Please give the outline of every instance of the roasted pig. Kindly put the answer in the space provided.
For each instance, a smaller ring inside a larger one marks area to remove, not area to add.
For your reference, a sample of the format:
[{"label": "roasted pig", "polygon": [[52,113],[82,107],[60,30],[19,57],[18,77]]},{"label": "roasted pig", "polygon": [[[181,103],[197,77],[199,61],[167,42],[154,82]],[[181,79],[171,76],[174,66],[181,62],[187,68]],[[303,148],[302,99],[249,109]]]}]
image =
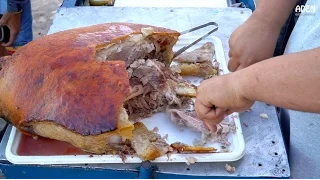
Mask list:
[{"label": "roasted pig", "polygon": [[[19,49],[13,56],[0,58],[0,115],[9,121],[23,133],[35,136],[40,136],[67,142],[88,152],[99,154],[107,153],[112,148],[109,144],[121,144],[126,141],[134,142],[137,148],[142,136],[137,140],[133,139],[133,131],[145,133],[145,130],[135,129],[134,122],[149,116],[156,112],[161,111],[167,106],[182,106],[185,100],[191,97],[195,97],[196,91],[194,87],[182,79],[179,74],[170,70],[169,65],[173,56],[172,48],[177,41],[180,34],[173,30],[148,25],[125,23],[108,23],[63,31],[40,38]],[[156,152],[151,156],[152,152],[145,152],[138,155],[144,160],[154,159],[166,152],[162,149],[146,148]]]}]

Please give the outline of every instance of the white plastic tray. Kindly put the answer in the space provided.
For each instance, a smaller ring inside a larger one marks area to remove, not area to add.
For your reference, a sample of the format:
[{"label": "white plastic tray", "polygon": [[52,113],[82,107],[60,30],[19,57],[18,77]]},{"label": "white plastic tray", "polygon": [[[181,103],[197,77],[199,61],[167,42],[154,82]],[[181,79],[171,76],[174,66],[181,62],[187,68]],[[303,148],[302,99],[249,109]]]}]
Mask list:
[{"label": "white plastic tray", "polygon": [[[6,157],[11,163],[18,164],[78,164],[101,163],[123,163],[118,155],[65,155],[43,156],[22,156],[17,154],[17,151],[22,134],[13,127],[6,148]],[[230,152],[226,153],[188,154],[172,154],[168,160],[167,155],[160,157],[152,162],[187,162],[186,157],[193,157],[197,159],[197,162],[220,162],[235,161],[243,157],[244,153],[245,145],[240,122],[239,117],[237,113],[234,113],[228,117],[231,118],[235,121],[236,129],[236,133],[231,133],[228,135],[228,139],[231,144],[229,148]],[[180,127],[172,123],[168,114],[163,113],[159,113],[142,121],[147,127],[147,128],[151,130],[155,127],[159,129],[158,133],[162,136],[168,134],[167,143],[182,142],[191,146],[194,139],[201,139],[201,133],[192,131],[192,130],[185,128],[182,132]],[[220,69],[222,69],[224,74],[229,73],[225,59],[222,45],[220,40],[216,37],[210,36],[188,50],[189,51],[199,47],[209,41],[213,42],[215,46],[215,57],[220,64]],[[189,44],[199,37],[185,37],[180,39],[174,49],[175,50],[179,49],[184,46]],[[137,157],[127,156],[126,163],[139,163],[142,161]],[[222,144],[216,143],[215,143],[205,145],[217,148],[219,150]],[[198,78],[190,78],[191,82]],[[194,84],[199,84],[199,82]]]}]

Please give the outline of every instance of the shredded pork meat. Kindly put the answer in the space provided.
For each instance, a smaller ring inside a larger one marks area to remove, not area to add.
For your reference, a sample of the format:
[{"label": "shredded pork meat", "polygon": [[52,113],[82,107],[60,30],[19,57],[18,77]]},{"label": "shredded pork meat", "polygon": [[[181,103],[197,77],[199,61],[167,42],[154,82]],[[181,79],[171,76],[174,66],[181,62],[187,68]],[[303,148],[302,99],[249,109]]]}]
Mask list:
[{"label": "shredded pork meat", "polygon": [[200,145],[204,145],[208,142],[217,142],[221,143],[226,146],[230,146],[230,142],[228,142],[228,134],[231,132],[235,132],[236,129],[234,121],[226,119],[217,125],[217,131],[215,132],[210,132],[208,128],[204,125],[202,121],[198,119],[194,110],[169,109],[167,112],[170,113],[172,122],[180,126],[182,126],[190,128],[195,131],[200,132],[202,133],[201,137],[202,137],[201,141],[199,143],[199,140],[194,141],[194,144]]},{"label": "shredded pork meat", "polygon": [[131,87],[131,93],[126,99],[125,107],[128,113],[131,120],[138,121],[143,118],[149,117],[154,113],[160,110],[167,106],[174,106],[179,107],[190,98],[186,97],[182,97],[177,94],[176,90],[178,82],[179,83],[187,82],[181,78],[182,77],[175,72],[168,68],[166,68],[164,64],[160,62],[155,59],[140,59],[135,61],[129,66],[128,70],[129,79]]}]

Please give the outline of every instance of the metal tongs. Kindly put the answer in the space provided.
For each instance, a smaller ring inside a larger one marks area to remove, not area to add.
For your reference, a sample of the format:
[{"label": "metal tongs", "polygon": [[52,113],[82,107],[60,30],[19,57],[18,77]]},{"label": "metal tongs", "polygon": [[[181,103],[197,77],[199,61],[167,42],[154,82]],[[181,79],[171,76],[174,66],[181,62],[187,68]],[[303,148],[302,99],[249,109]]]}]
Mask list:
[{"label": "metal tongs", "polygon": [[175,51],[173,58],[171,59],[173,59],[181,54],[188,49],[202,40],[207,37],[214,32],[218,30],[218,24],[215,22],[211,22],[204,24],[190,29],[182,32],[180,34],[182,35],[198,30],[211,25],[216,26],[216,27],[206,34],[193,42],[190,44],[186,46],[185,46],[176,52]]}]

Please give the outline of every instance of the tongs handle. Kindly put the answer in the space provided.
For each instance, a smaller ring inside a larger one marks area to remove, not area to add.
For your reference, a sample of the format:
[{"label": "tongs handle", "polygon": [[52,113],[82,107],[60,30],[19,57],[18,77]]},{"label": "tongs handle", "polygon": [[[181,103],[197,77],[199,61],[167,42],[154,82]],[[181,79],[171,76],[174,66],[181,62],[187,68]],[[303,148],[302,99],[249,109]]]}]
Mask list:
[{"label": "tongs handle", "polygon": [[207,37],[214,32],[218,30],[218,24],[215,22],[210,22],[205,24],[204,24],[190,29],[182,32],[180,33],[181,35],[186,34],[190,32],[197,31],[195,30],[201,29],[203,28],[211,25],[216,26],[215,28],[203,36],[196,40],[192,43],[187,46],[185,46],[176,52],[175,53],[173,57],[173,59],[191,47],[202,40]]}]

